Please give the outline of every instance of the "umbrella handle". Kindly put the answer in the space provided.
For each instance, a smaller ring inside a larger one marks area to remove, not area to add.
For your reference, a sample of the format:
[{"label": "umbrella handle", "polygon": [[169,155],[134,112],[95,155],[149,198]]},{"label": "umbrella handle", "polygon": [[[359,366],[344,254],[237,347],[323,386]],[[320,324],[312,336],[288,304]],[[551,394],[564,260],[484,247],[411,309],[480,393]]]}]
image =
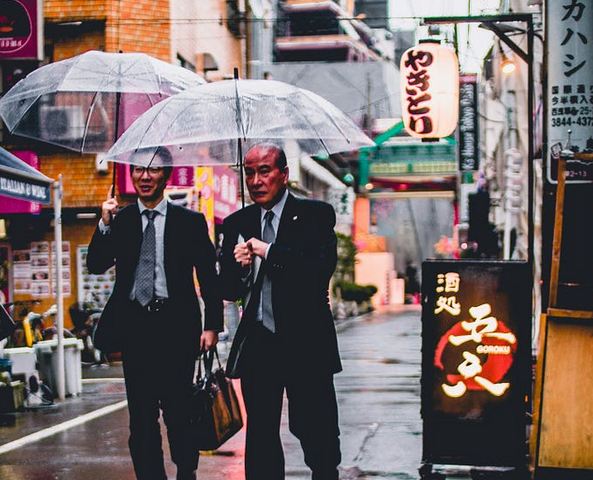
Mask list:
[{"label": "umbrella handle", "polygon": [[116,164],[117,163],[113,162],[112,182],[111,194],[111,198],[113,198],[115,197],[116,173]]},{"label": "umbrella handle", "polygon": [[245,206],[245,200],[244,175],[243,166],[242,147],[242,143],[240,138],[237,142],[238,156],[238,160],[240,180],[241,202],[241,207],[244,208]]}]

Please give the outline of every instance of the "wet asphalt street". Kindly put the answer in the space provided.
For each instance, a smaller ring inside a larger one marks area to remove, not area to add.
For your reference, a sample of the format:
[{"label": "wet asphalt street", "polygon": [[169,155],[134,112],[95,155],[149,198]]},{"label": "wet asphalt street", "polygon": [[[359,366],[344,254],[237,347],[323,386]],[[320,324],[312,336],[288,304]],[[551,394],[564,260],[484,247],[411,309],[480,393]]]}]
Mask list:
[{"label": "wet asphalt street", "polygon": [[[338,328],[344,371],[335,377],[339,404],[343,460],[340,477],[345,480],[364,479],[373,480],[418,479],[422,445],[422,427],[420,415],[421,314],[420,307],[411,305],[391,308],[339,323]],[[83,370],[83,393],[49,407],[8,414],[0,414],[0,480],[130,480],[134,477],[127,446],[128,419],[121,366],[114,364],[110,366]],[[244,429],[217,451],[202,453],[198,478],[212,480],[243,480],[243,450],[244,434]],[[287,480],[304,480],[310,478],[297,440],[289,433],[285,414],[282,429],[286,458]],[[175,478],[175,467],[168,459],[168,447],[165,443],[168,477]],[[166,382],[167,378],[155,378],[155,382]],[[224,355],[225,345],[221,344],[220,352]],[[154,352],[156,361],[161,352]]]}]

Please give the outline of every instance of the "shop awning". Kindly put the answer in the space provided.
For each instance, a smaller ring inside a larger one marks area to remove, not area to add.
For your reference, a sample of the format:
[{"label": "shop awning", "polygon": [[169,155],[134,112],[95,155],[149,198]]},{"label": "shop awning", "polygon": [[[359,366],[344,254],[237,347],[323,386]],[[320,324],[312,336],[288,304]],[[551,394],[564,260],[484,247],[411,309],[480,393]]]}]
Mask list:
[{"label": "shop awning", "polygon": [[0,195],[19,199],[46,204],[51,204],[51,187],[54,181],[6,150],[0,147]]}]

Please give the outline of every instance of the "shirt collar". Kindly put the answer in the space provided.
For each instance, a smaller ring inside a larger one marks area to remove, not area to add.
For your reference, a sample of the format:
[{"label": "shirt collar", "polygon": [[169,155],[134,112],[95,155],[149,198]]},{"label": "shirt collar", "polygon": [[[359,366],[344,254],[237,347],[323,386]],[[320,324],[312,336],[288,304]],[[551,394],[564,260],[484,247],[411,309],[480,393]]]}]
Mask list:
[{"label": "shirt collar", "polygon": [[[163,199],[153,210],[157,212],[157,213],[161,215],[166,216],[167,206],[167,201],[164,197]],[[138,205],[139,207],[140,215],[142,215],[144,211],[149,209],[139,200],[137,200]]]},{"label": "shirt collar", "polygon": [[[278,202],[271,209],[277,219],[280,219],[288,196],[288,190],[286,189],[284,193]],[[260,222],[264,222],[264,217],[268,210],[263,209],[265,208],[260,208]]]}]

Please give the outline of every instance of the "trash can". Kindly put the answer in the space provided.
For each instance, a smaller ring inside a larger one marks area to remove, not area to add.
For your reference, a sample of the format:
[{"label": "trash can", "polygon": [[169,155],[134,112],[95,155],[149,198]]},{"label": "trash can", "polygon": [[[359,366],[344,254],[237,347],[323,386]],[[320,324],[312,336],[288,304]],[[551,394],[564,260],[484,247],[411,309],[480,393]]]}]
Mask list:
[{"label": "trash can", "polygon": [[[64,351],[65,377],[65,396],[79,395],[82,391],[82,381],[81,352],[83,348],[82,340],[74,338],[67,338],[63,339]],[[37,356],[41,380],[57,395],[58,390],[57,386],[58,370],[57,347],[58,345],[57,340],[38,341],[34,346]]]},{"label": "trash can", "polygon": [[34,348],[26,347],[17,347],[13,348],[6,348],[4,351],[4,359],[10,359],[12,363],[12,373],[14,374],[34,372],[36,368],[37,357]]},{"label": "trash can", "polygon": [[6,348],[4,351],[4,358],[9,359],[12,363],[11,373],[14,380],[21,380],[28,386],[39,383],[40,376],[37,365],[37,356],[34,348],[30,347],[17,347],[13,348]]}]

